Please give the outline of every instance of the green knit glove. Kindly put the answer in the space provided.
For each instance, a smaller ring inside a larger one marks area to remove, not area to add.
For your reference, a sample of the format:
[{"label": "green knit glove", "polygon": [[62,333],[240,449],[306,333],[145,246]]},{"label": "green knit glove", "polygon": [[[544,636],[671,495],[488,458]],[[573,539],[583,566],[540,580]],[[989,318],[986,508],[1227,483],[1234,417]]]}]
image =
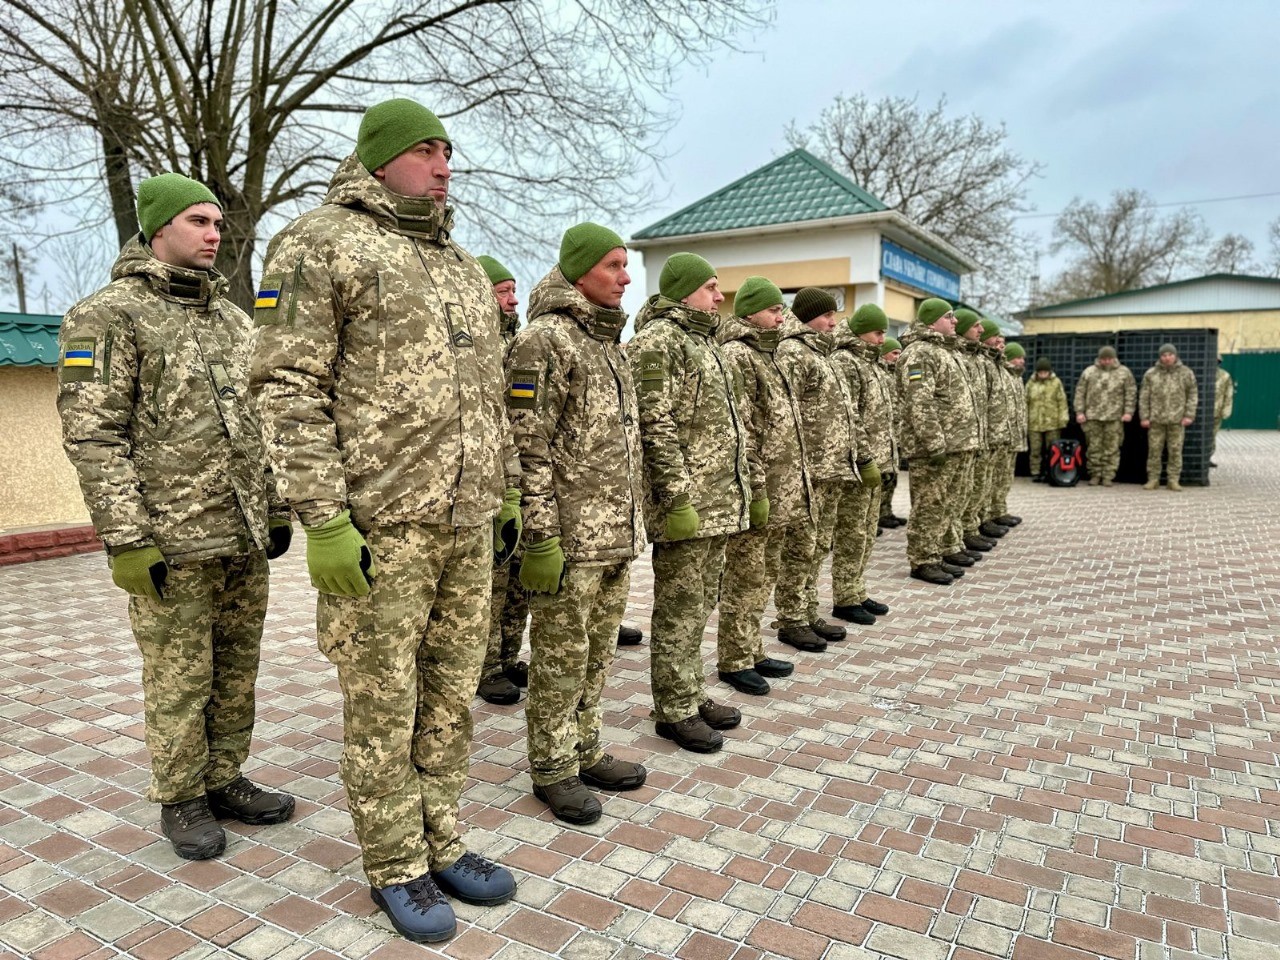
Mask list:
[{"label": "green knit glove", "polygon": [[770,510],[770,502],[766,496],[751,502],[749,507],[750,525],[750,529],[758,529],[764,527],[768,521]]},{"label": "green knit glove", "polygon": [[866,489],[875,489],[881,485],[881,473],[877,464],[873,461],[869,461],[864,464],[859,464],[859,469],[862,487]]},{"label": "green knit glove", "polygon": [[700,519],[696,511],[690,503],[686,502],[681,505],[669,511],[667,517],[665,531],[666,540],[673,541],[685,540],[694,537],[699,527]]},{"label": "green knit glove", "polygon": [[496,562],[504,563],[513,555],[519,543],[522,531],[521,492],[518,488],[507,488],[504,494],[503,504],[494,519],[494,550]]},{"label": "green knit glove", "polygon": [[935,468],[939,468],[945,465],[946,461],[946,456],[944,452],[930,456],[928,460],[929,465]]},{"label": "green knit glove", "polygon": [[520,581],[527,591],[557,594],[562,581],[566,561],[560,546],[560,537],[551,537],[536,544],[526,546],[520,564]]},{"label": "green knit glove", "polygon": [[322,593],[347,597],[361,597],[369,594],[371,578],[377,573],[368,544],[350,521],[350,510],[345,510],[319,527],[303,527],[307,538],[306,561],[312,584]]},{"label": "green knit glove", "polygon": [[292,521],[288,518],[269,518],[269,542],[265,551],[268,560],[273,560],[283,555],[290,548],[293,532]]},{"label": "green knit glove", "polygon": [[116,586],[135,596],[145,596],[157,603],[163,602],[163,590],[168,572],[168,566],[162,553],[157,547],[149,546],[132,549],[116,555],[111,559],[111,569],[112,579]]}]

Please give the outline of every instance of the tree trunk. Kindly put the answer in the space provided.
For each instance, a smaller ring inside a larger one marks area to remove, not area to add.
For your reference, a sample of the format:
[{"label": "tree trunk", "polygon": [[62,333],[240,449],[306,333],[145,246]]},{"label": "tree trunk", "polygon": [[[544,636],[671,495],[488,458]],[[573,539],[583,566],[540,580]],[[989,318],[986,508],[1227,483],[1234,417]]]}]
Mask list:
[{"label": "tree trunk", "polygon": [[119,243],[121,247],[140,230],[136,215],[135,196],[129,163],[129,152],[125,144],[118,135],[118,126],[106,118],[100,128],[103,150],[104,171]]}]

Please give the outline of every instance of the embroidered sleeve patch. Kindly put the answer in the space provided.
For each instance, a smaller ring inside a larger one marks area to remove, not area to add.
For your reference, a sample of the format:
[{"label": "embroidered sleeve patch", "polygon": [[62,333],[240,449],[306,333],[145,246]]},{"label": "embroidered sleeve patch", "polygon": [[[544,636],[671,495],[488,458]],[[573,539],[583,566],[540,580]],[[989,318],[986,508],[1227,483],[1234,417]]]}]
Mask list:
[{"label": "embroidered sleeve patch", "polygon": [[913,383],[919,381],[923,378],[923,368],[918,366],[908,368],[908,382]]},{"label": "embroidered sleeve patch", "polygon": [[64,382],[90,381],[95,379],[95,366],[97,351],[97,340],[88,338],[67,340],[63,346],[60,365],[60,379]]},{"label": "embroidered sleeve patch", "polygon": [[297,306],[297,293],[303,260],[299,258],[292,272],[267,275],[263,277],[255,297],[253,318],[256,326],[279,325],[283,324],[292,325]]},{"label": "embroidered sleeve patch", "polygon": [[640,354],[638,367],[639,391],[644,392],[662,390],[665,376],[663,354],[659,351],[645,351]]},{"label": "embroidered sleeve patch", "polygon": [[507,397],[507,407],[514,409],[536,409],[539,374],[537,370],[513,370],[510,375]]}]

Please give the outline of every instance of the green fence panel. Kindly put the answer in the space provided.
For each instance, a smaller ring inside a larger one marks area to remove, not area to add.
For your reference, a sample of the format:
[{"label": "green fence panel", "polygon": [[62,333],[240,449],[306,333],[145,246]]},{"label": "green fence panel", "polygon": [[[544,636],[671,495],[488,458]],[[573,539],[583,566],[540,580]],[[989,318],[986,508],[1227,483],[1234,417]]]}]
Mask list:
[{"label": "green fence panel", "polygon": [[1280,351],[1261,351],[1223,355],[1222,365],[1236,382],[1232,417],[1224,422],[1223,429],[1265,429],[1272,430],[1280,428]]}]

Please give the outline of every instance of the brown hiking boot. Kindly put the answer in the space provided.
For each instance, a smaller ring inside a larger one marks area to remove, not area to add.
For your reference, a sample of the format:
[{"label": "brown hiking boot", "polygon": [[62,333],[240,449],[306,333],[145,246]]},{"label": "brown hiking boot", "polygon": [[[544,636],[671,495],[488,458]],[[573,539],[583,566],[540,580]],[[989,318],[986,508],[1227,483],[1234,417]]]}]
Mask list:
[{"label": "brown hiking boot", "polygon": [[229,817],[250,825],[276,824],[287,821],[294,813],[295,799],[288,794],[267,792],[256,786],[245,777],[241,776],[225,786],[208,792],[209,805],[213,813],[221,817]]},{"label": "brown hiking boot", "polygon": [[847,634],[846,628],[840,626],[828,624],[823,618],[819,618],[809,625],[813,633],[821,640],[827,642],[835,642],[846,639]]},{"label": "brown hiking boot", "polygon": [[176,854],[184,859],[201,860],[218,856],[224,851],[226,843],[225,832],[215,820],[206,795],[202,795],[183,802],[162,805],[161,822],[162,833],[171,843]]},{"label": "brown hiking boot", "polygon": [[707,724],[700,715],[694,715],[674,723],[660,721],[656,722],[656,732],[661,736],[674,742],[681,748],[695,752],[704,753],[717,752],[723,745],[723,737]]},{"label": "brown hiking boot", "polygon": [[647,769],[641,764],[619,760],[606,753],[593,766],[579,770],[579,778],[589,786],[604,790],[615,791],[626,791],[636,789],[644,784],[647,776]]},{"label": "brown hiking boot", "polygon": [[581,825],[591,824],[599,820],[602,814],[602,807],[598,799],[592,794],[578,777],[572,776],[555,783],[543,786],[533,785],[533,793],[536,798],[547,804],[556,818],[569,823]]},{"label": "brown hiking boot", "polygon": [[698,708],[700,717],[707,725],[716,730],[725,730],[737,727],[741,721],[741,714],[739,710],[730,706],[715,703],[712,699],[708,698],[701,703]]},{"label": "brown hiking boot", "polygon": [[807,625],[787,626],[779,628],[777,638],[782,643],[807,652],[821,652],[826,650],[827,642],[821,638]]}]

